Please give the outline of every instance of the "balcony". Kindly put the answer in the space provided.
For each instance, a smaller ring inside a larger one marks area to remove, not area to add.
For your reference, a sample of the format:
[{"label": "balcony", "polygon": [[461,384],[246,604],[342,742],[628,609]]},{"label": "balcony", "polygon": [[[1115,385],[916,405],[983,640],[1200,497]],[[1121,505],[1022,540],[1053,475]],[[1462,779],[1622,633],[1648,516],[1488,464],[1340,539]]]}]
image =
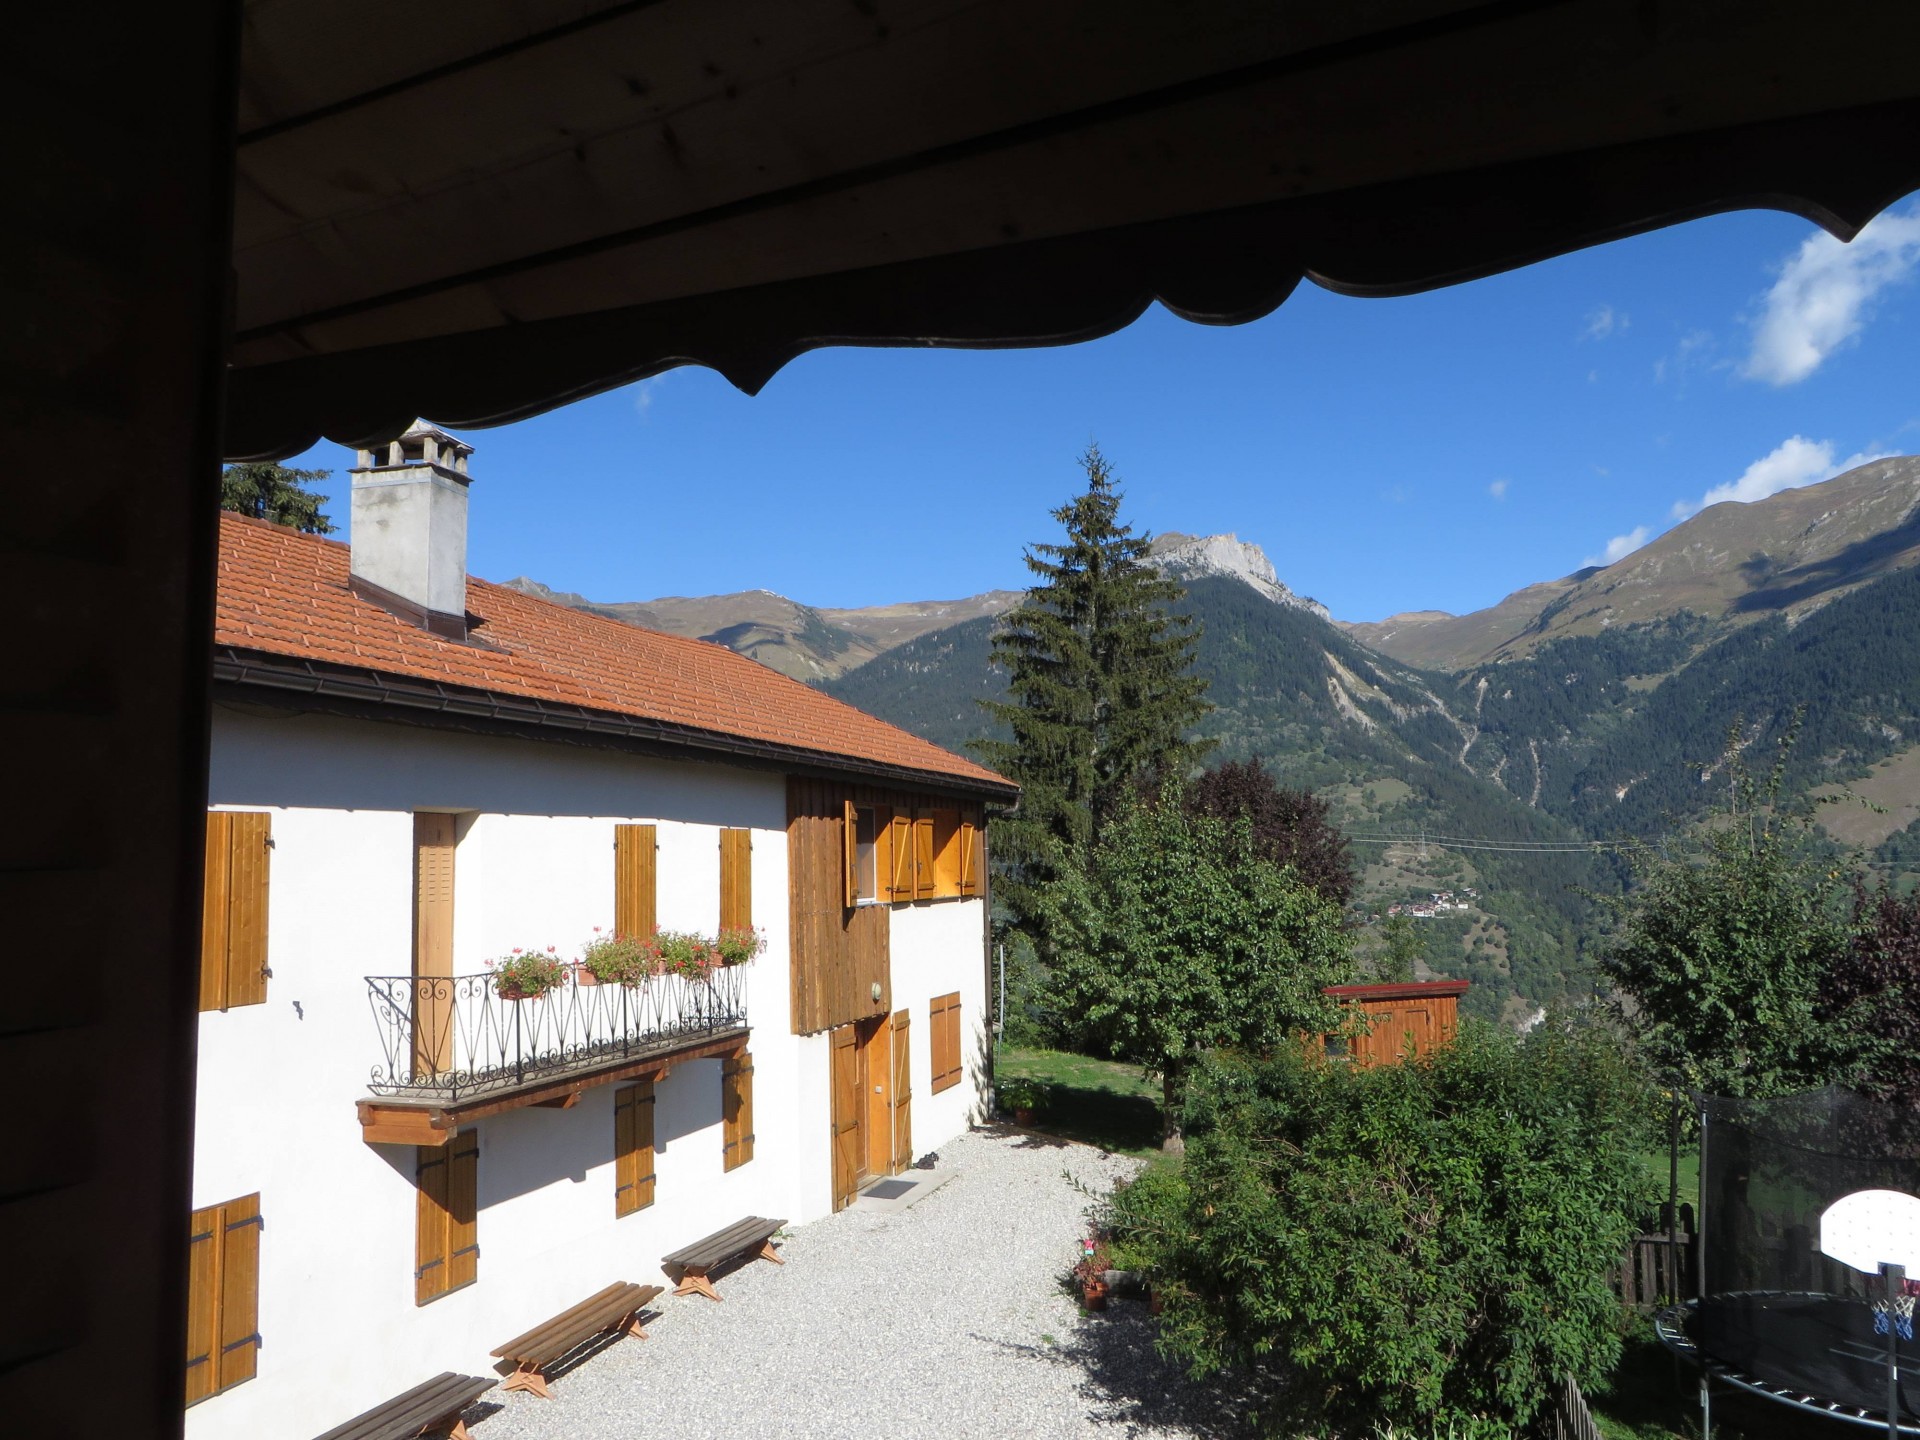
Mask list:
[{"label": "balcony", "polygon": [[493,975],[366,977],[382,1057],[368,1081],[374,1097],[357,1102],[364,1139],[373,1143],[442,1144],[463,1122],[523,1107],[569,1108],[589,1086],[664,1074],[671,1064],[744,1050],[749,1032],[744,967],[719,968],[700,980],[674,974],[656,975],[632,986],[569,983],[534,999],[506,999],[496,992]]}]

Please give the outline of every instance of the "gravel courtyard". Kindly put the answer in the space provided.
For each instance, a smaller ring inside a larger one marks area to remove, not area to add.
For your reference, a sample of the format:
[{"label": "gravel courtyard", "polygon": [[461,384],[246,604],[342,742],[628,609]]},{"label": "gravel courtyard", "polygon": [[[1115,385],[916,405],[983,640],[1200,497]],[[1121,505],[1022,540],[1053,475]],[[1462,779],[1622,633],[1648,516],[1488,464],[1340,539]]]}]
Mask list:
[{"label": "gravel courtyard", "polygon": [[1145,1306],[1116,1300],[1103,1315],[1083,1316],[1058,1283],[1074,1261],[1088,1201],[1066,1177],[1098,1189],[1139,1162],[1031,1135],[976,1130],[940,1148],[938,1168],[958,1172],[946,1185],[899,1214],[848,1211],[792,1230],[782,1248],[786,1266],[752,1263],[719,1281],[726,1303],[664,1295],[646,1341],[621,1340],[557,1376],[553,1401],[495,1390],[467,1413],[474,1440],[610,1440],[614,1437],[865,1436],[880,1440],[984,1436],[1181,1436],[1223,1440],[1239,1429],[1206,1388],[1192,1385],[1153,1353]]}]

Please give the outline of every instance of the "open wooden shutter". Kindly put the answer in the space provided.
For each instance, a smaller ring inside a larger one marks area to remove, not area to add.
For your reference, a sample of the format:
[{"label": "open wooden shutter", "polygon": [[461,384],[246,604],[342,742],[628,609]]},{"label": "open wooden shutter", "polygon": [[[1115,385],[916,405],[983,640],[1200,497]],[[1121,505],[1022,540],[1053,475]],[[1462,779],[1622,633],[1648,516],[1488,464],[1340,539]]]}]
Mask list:
[{"label": "open wooden shutter", "polygon": [[861,1092],[856,1026],[849,1024],[830,1031],[830,1100],[832,1156],[831,1179],[834,1211],[845,1208],[856,1195],[861,1169],[859,1150],[861,1142],[860,1118],[864,1097]]},{"label": "open wooden shutter", "polygon": [[199,1009],[206,1011],[260,1003],[266,999],[267,963],[267,917],[271,817],[269,813],[209,811],[207,817]]},{"label": "open wooden shutter", "polygon": [[724,1059],[722,1072],[723,1126],[723,1170],[732,1170],[752,1160],[754,1149],[752,1086],[753,1062],[750,1053]]},{"label": "open wooden shutter", "polygon": [[843,803],[843,905],[851,909],[860,897],[857,872],[857,852],[858,822],[856,808],[850,800]]},{"label": "open wooden shutter", "polygon": [[980,866],[979,861],[980,835],[977,827],[972,820],[963,820],[959,826],[958,893],[964,896],[971,896],[980,894]]},{"label": "open wooden shutter", "polygon": [[913,817],[909,811],[897,810],[891,813],[888,824],[888,869],[886,898],[891,901],[903,902],[914,899],[915,879],[915,831]]},{"label": "open wooden shutter", "polygon": [[751,884],[751,831],[746,829],[723,829],[720,833],[720,929],[727,930],[752,928]]},{"label": "open wooden shutter", "polygon": [[230,812],[211,811],[207,815],[203,909],[203,930],[199,1008],[202,1012],[227,1009],[227,966],[229,921],[229,890],[232,816]]},{"label": "open wooden shutter", "polygon": [[414,1071],[421,1077],[440,1073],[453,1066],[453,986],[444,982],[452,977],[456,830],[456,816],[447,813],[417,812],[414,816],[415,860],[413,982]]},{"label": "open wooden shutter", "polygon": [[228,910],[227,1002],[228,1007],[264,1003],[266,998],[268,971],[267,927],[272,816],[264,811],[231,814]]},{"label": "open wooden shutter", "polygon": [[218,1385],[222,1390],[255,1376],[260,1338],[258,1332],[259,1241],[261,1222],[258,1193],[228,1203],[222,1207]]},{"label": "open wooden shutter", "polygon": [[615,827],[616,888],[614,910],[614,927],[617,934],[644,939],[652,935],[657,922],[657,827],[650,824],[622,824]]},{"label": "open wooden shutter", "polygon": [[931,1091],[937,1094],[959,1082],[963,1071],[960,1037],[960,996],[958,991],[932,999],[930,1010]]},{"label": "open wooden shutter", "polygon": [[938,883],[936,832],[936,811],[916,811],[913,822],[913,840],[914,870],[912,894],[915,899],[933,898],[937,893]]},{"label": "open wooden shutter", "polygon": [[447,1290],[456,1289],[476,1281],[479,1249],[477,1237],[477,1173],[478,1141],[477,1130],[459,1132],[449,1146],[448,1205],[448,1239]]},{"label": "open wooden shutter", "polygon": [[425,1304],[447,1292],[449,1220],[448,1204],[449,1184],[449,1146],[427,1147],[417,1147],[416,1175],[417,1197],[416,1254],[416,1305]]},{"label": "open wooden shutter", "polygon": [[653,1081],[646,1081],[619,1088],[615,1094],[615,1141],[616,1217],[625,1216],[650,1206],[655,1198],[654,1116],[655,1098]]},{"label": "open wooden shutter", "polygon": [[890,1042],[890,1093],[892,1152],[891,1173],[899,1173],[911,1167],[913,1160],[911,1122],[910,1011],[902,1009],[892,1015]]},{"label": "open wooden shutter", "polygon": [[218,1385],[217,1349],[219,1333],[219,1256],[222,1246],[221,1207],[216,1206],[194,1211],[190,1219],[188,1317],[186,1344],[186,1403],[190,1405],[216,1392]]},{"label": "open wooden shutter", "polygon": [[193,1212],[189,1229],[189,1284],[186,1365],[186,1404],[191,1404],[255,1376],[260,1339],[257,1331],[260,1213],[258,1193]]}]

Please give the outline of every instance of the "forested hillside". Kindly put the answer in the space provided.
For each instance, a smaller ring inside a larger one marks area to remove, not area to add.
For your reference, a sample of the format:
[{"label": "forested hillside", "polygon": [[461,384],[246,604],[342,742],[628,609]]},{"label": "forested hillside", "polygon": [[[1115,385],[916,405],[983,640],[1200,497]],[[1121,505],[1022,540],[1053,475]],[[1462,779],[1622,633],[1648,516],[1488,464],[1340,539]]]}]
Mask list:
[{"label": "forested hillside", "polygon": [[[1523,843],[1577,839],[1566,825],[1468,771],[1459,756],[1475,740],[1472,721],[1454,712],[1438,691],[1452,680],[1415,671],[1368,650],[1310,611],[1274,603],[1237,579],[1205,578],[1191,582],[1183,605],[1204,627],[1196,661],[1216,709],[1200,727],[1222,758],[1263,757],[1283,782],[1330,795],[1347,830],[1360,835],[1497,835]],[[1473,1010],[1511,1017],[1586,984],[1581,942],[1591,908],[1583,892],[1613,884],[1611,872],[1581,855],[1476,851],[1462,856],[1438,845],[1382,844],[1371,838],[1355,846],[1368,913],[1445,888],[1474,887],[1480,894],[1471,909],[1425,926],[1434,972],[1474,980]],[[992,620],[977,620],[919,637],[824,685],[826,692],[952,748],[986,733],[987,721],[975,700],[999,695],[1002,681],[988,663]]]}]

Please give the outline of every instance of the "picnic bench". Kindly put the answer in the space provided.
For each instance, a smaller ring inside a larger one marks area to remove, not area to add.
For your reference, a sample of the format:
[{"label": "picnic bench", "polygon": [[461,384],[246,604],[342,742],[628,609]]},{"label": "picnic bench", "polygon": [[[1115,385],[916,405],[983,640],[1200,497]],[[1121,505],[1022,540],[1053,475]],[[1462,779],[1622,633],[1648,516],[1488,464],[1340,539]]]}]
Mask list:
[{"label": "picnic bench", "polygon": [[450,1423],[449,1440],[469,1440],[469,1434],[459,1413],[498,1382],[494,1379],[446,1372],[328,1431],[316,1440],[411,1440]]},{"label": "picnic bench", "polygon": [[771,1243],[771,1237],[786,1224],[785,1220],[751,1216],[663,1257],[662,1265],[670,1271],[677,1268],[682,1274],[674,1295],[701,1294],[715,1301],[723,1299],[714,1289],[709,1278],[712,1272],[741,1257],[764,1258],[779,1264],[785,1264]]},{"label": "picnic bench", "polygon": [[503,1390],[524,1390],[546,1399],[553,1398],[544,1373],[565,1356],[598,1335],[624,1333],[643,1339],[648,1338],[638,1319],[642,1310],[663,1292],[663,1287],[618,1282],[491,1352],[492,1356],[514,1363],[515,1371],[503,1382]]}]

